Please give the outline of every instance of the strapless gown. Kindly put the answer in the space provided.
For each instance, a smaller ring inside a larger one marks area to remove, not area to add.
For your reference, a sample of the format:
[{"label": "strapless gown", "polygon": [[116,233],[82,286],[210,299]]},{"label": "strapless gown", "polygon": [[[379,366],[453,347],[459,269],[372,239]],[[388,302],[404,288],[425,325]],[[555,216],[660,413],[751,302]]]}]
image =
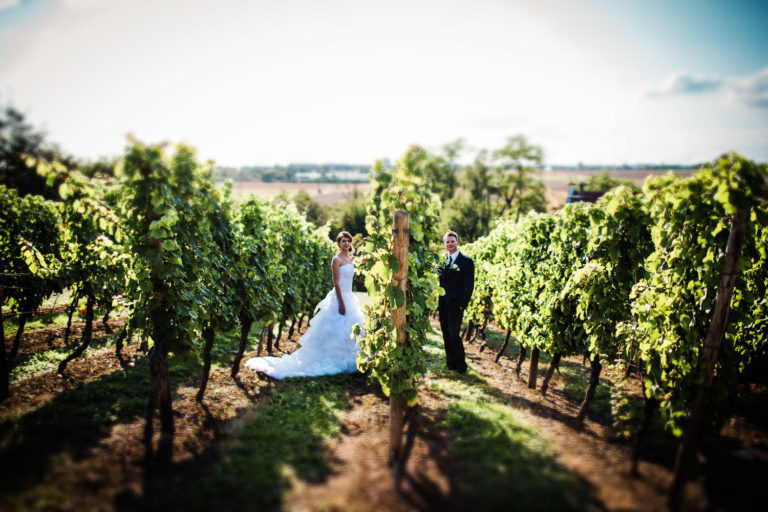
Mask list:
[{"label": "strapless gown", "polygon": [[244,364],[249,369],[262,372],[276,379],[291,377],[308,377],[355,372],[358,347],[356,340],[352,336],[352,331],[355,324],[363,325],[364,319],[357,296],[352,291],[352,283],[355,272],[354,264],[350,263],[340,266],[340,287],[345,307],[345,315],[340,315],[338,311],[339,304],[335,289],[332,289],[318,305],[319,310],[310,321],[308,328],[300,340],[301,347],[292,353],[281,357],[270,356],[251,358]]}]

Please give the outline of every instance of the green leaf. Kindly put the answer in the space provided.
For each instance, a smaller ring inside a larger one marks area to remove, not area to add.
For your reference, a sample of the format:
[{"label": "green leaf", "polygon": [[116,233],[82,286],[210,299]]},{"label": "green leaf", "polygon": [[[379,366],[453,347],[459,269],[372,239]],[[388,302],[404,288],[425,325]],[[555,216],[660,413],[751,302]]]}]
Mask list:
[{"label": "green leaf", "polygon": [[163,250],[170,251],[175,251],[179,249],[179,247],[176,241],[171,239],[166,239],[164,240],[163,240],[161,245],[163,249]]},{"label": "green leaf", "polygon": [[156,213],[160,214],[164,213],[165,199],[159,191],[153,191],[150,198],[151,203]]}]

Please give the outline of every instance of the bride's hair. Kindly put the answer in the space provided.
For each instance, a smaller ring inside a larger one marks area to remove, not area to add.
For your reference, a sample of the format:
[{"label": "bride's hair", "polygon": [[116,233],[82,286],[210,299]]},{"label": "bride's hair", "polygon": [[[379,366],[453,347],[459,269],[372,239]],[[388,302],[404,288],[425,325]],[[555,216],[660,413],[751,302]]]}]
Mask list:
[{"label": "bride's hair", "polygon": [[340,241],[344,238],[348,238],[351,243],[353,239],[350,233],[346,231],[342,231],[340,232],[339,232],[336,238],[336,244],[338,245]]}]

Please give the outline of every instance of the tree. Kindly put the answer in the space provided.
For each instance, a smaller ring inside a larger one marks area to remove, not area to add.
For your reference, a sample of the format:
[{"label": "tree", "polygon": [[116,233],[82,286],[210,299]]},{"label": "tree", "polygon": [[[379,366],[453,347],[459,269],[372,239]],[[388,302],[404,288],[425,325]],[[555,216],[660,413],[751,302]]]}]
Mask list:
[{"label": "tree", "polygon": [[306,219],[317,227],[321,227],[326,223],[328,216],[326,210],[316,199],[312,198],[306,190],[302,189],[294,194],[291,199],[284,191],[277,195],[272,203],[273,205],[277,205],[281,203],[293,203],[299,212],[304,215]]},{"label": "tree", "polygon": [[441,221],[440,228],[441,234],[450,229],[457,233],[461,243],[470,242],[490,232],[493,215],[493,205],[488,199],[476,200],[465,190],[459,190],[453,198],[443,204],[440,217]]},{"label": "tree", "polygon": [[443,145],[442,150],[443,155],[429,155],[425,163],[425,177],[433,192],[437,194],[443,202],[452,198],[459,184],[458,173],[460,167],[456,161],[465,146],[465,141],[461,138]]},{"label": "tree", "polygon": [[540,146],[529,144],[523,135],[509,137],[505,146],[493,152],[493,160],[496,164],[494,168],[495,174],[492,188],[504,202],[504,212],[509,212],[515,220],[519,219],[520,215],[531,210],[542,212],[546,211],[545,187],[543,183],[535,181],[532,175],[535,171],[535,167],[540,166],[543,161],[543,151]]},{"label": "tree", "polygon": [[641,188],[634,184],[632,180],[619,179],[610,177],[608,170],[598,174],[590,176],[585,185],[585,189],[593,191],[607,191],[619,186],[622,185],[628,186],[633,192],[640,192]]},{"label": "tree", "polygon": [[58,200],[57,190],[59,183],[48,185],[45,179],[26,164],[26,157],[37,157],[49,161],[58,161],[70,168],[75,167],[76,162],[70,157],[63,156],[57,147],[45,144],[43,134],[34,130],[32,126],[24,121],[24,116],[12,107],[6,107],[4,111],[0,112],[0,182],[10,188],[18,190],[20,196],[31,194],[41,195],[47,199]]},{"label": "tree", "polygon": [[355,190],[349,200],[339,206],[331,216],[330,223],[330,236],[335,237],[338,232],[345,230],[354,235],[361,234],[363,237],[368,235],[365,224],[367,211],[366,206],[366,200],[364,194]]},{"label": "tree", "polygon": [[443,232],[449,229],[456,231],[459,235],[462,243],[474,240],[489,233],[491,220],[496,216],[493,198],[495,190],[492,184],[487,151],[483,150],[477,156],[472,165],[466,168],[461,178],[461,187],[456,190],[452,197],[443,202],[441,214],[441,228]]},{"label": "tree", "polygon": [[114,169],[118,162],[118,158],[103,158],[93,162],[80,163],[77,168],[80,173],[89,178],[97,178],[104,179],[114,177]]},{"label": "tree", "polygon": [[[3,298],[4,306],[9,307],[11,313],[19,315],[18,326],[11,350],[11,355],[17,355],[22,333],[27,321],[50,293],[61,288],[56,280],[37,274],[30,265],[46,266],[60,256],[61,229],[59,228],[61,220],[55,203],[43,200],[41,196],[31,195],[20,197],[16,190],[7,188],[0,184],[0,273],[0,285],[3,289]],[[34,247],[39,258],[28,261],[25,255],[26,249]]]},{"label": "tree", "polygon": [[201,276],[210,264],[211,248],[209,244],[210,234],[207,212],[207,191],[211,185],[209,169],[198,162],[194,149],[178,144],[173,155],[167,155],[163,145],[148,146],[131,139],[131,145],[122,162],[123,221],[126,238],[125,248],[134,255],[132,272],[136,277],[136,300],[130,323],[142,334],[151,336],[154,344],[150,358],[150,390],[145,416],[144,438],[147,462],[151,462],[153,449],[154,413],[157,408],[160,412],[161,433],[157,451],[160,463],[169,463],[173,451],[174,421],[169,374],[169,358],[193,349],[194,330],[198,328],[201,306],[209,304],[210,291],[205,287]]},{"label": "tree", "polygon": [[486,150],[482,150],[476,157],[472,165],[466,168],[462,180],[463,187],[469,194],[472,199],[479,201],[489,201],[491,193],[495,192],[495,188],[492,180],[491,169],[489,165],[489,158]]}]

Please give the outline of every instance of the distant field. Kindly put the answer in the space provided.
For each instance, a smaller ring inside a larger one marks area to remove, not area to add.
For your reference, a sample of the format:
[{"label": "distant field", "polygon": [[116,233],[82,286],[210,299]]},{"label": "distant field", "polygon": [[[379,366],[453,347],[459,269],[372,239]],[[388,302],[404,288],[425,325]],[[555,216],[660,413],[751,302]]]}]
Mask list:
[{"label": "distant field", "polygon": [[[592,176],[606,171],[602,170],[581,170],[575,171],[554,170],[550,171],[542,171],[538,173],[538,177],[547,187],[547,198],[549,206],[551,210],[558,209],[564,204],[567,197],[570,184],[577,184],[581,182],[585,182]],[[632,180],[637,186],[642,186],[647,176],[654,175],[662,175],[667,174],[668,170],[646,169],[627,170],[625,169],[608,170],[610,176],[617,179]],[[688,170],[682,171],[677,170],[674,173],[681,176],[689,176],[693,173]]]},{"label": "distant field", "polygon": [[[350,198],[355,191],[365,194],[369,188],[369,184],[353,183],[267,183],[252,181],[245,182],[233,182],[233,195],[235,200],[241,200],[252,194],[265,199],[270,199],[284,191],[291,196],[299,190],[305,190],[318,202],[325,205],[341,203]],[[605,171],[599,170],[582,170],[574,171],[553,170],[537,172],[537,178],[547,186],[547,198],[550,210],[558,209],[565,203],[570,183],[586,182],[591,176]],[[635,170],[616,169],[609,171],[610,176],[619,179],[628,179],[641,186],[648,175],[663,175],[669,171],[652,169],[646,170],[641,169]],[[691,175],[691,171],[675,171],[678,175],[687,176]]]},{"label": "distant field", "polygon": [[233,182],[232,192],[235,200],[241,200],[251,195],[266,199],[270,199],[283,192],[292,195],[301,189],[305,190],[316,200],[321,204],[332,204],[344,202],[357,191],[364,194],[368,191],[369,184],[351,183],[346,184],[340,183],[268,183],[252,181]]}]

